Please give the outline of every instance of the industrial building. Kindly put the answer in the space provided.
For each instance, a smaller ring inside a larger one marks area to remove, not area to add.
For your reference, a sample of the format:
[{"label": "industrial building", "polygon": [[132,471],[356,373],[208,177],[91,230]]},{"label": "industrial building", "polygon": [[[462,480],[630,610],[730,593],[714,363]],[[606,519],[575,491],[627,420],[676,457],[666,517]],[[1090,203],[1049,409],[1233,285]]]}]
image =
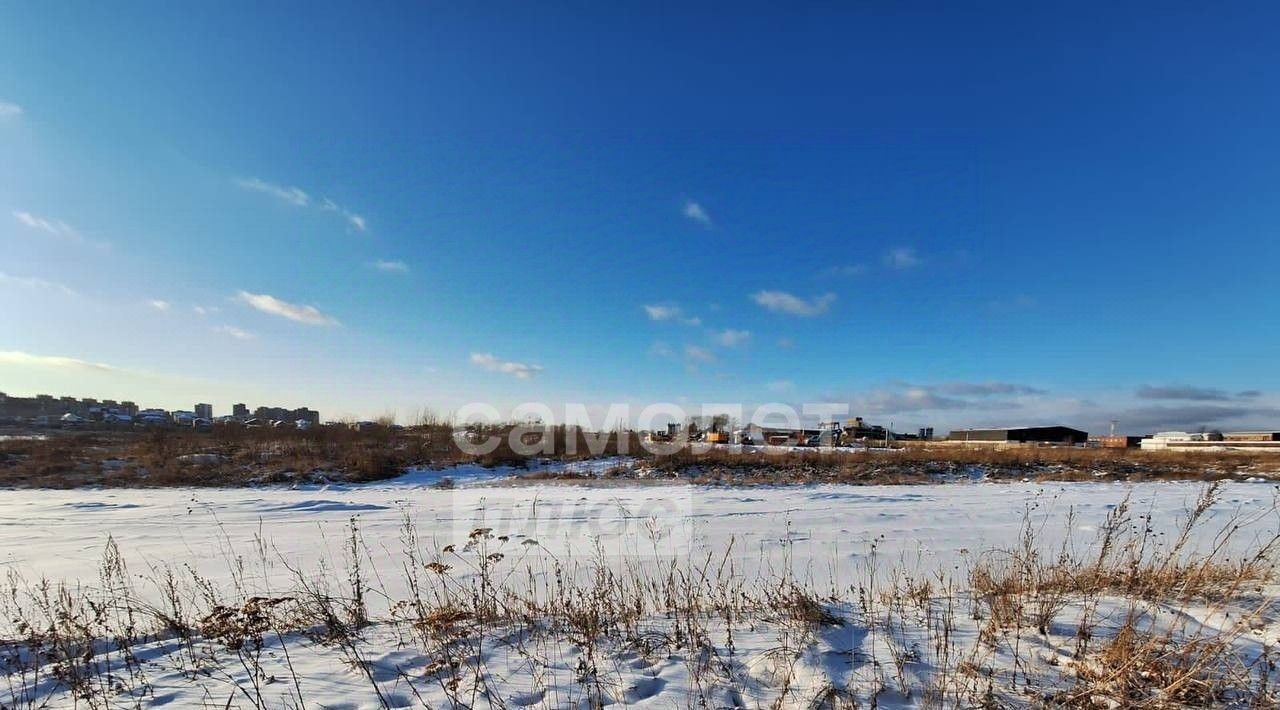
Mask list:
[{"label": "industrial building", "polygon": [[1041,426],[1039,427],[1020,427],[952,430],[948,436],[948,441],[981,444],[1039,444],[1084,445],[1088,439],[1087,432],[1064,426]]},{"label": "industrial building", "polygon": [[1223,434],[1223,440],[1229,442],[1280,442],[1280,432],[1270,431],[1264,431],[1260,432],[1228,432]]},{"label": "industrial building", "polygon": [[1110,435],[1092,438],[1088,442],[1090,446],[1095,446],[1099,448],[1117,449],[1138,448],[1143,437],[1130,435],[1115,435]]},{"label": "industrial building", "polygon": [[1280,432],[1231,432],[1227,433],[1211,432],[1161,432],[1141,441],[1141,449],[1146,450],[1213,451],[1280,451]]}]

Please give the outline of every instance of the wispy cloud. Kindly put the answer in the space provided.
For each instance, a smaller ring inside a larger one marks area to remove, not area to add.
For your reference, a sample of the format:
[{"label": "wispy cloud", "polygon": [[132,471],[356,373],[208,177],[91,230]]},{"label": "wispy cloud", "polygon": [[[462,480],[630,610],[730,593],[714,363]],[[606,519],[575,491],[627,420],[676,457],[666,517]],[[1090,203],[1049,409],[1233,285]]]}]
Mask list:
[{"label": "wispy cloud", "polygon": [[[1195,388],[1189,392],[1180,386],[1168,386],[1169,392],[1150,392],[1146,394],[1179,395],[1175,398],[1142,398],[1130,393],[1111,392],[1101,401],[1009,381],[986,381],[921,384],[893,382],[866,391],[843,394],[826,394],[817,401],[848,402],[850,412],[896,422],[906,430],[916,426],[952,427],[1023,426],[1062,424],[1097,433],[1108,431],[1112,420],[1119,420],[1119,431],[1138,434],[1164,430],[1233,429],[1266,429],[1280,416],[1280,403],[1263,393],[1256,397],[1245,397],[1234,390]],[[1212,398],[1196,400],[1182,398],[1187,395]],[[1230,401],[1218,401],[1217,397],[1226,395]]]},{"label": "wispy cloud", "polygon": [[707,349],[694,345],[685,345],[684,352],[686,360],[692,363],[714,363],[717,359],[715,353]]},{"label": "wispy cloud", "polygon": [[338,321],[332,317],[323,313],[314,306],[295,304],[284,301],[267,294],[255,294],[240,290],[237,295],[237,300],[261,312],[285,318],[293,321],[310,325],[326,326],[337,325]]},{"label": "wispy cloud", "polygon": [[213,332],[227,335],[238,340],[250,340],[256,337],[254,334],[236,327],[229,325],[222,325],[211,328]]},{"label": "wispy cloud", "polygon": [[919,265],[921,261],[915,249],[908,247],[899,247],[889,250],[885,255],[884,260],[886,264],[892,268],[903,270],[912,268]]},{"label": "wispy cloud", "polygon": [[834,397],[829,401],[849,401],[853,411],[876,415],[912,414],[923,412],[956,412],[987,413],[1002,412],[1009,416],[1027,411],[1029,406],[1043,401],[1044,390],[1024,384],[998,381],[978,382],[950,382],[935,384],[892,383],[886,387],[857,394],[851,397]]},{"label": "wispy cloud", "polygon": [[1004,382],[988,381],[990,382],[950,382],[932,386],[932,389],[952,395],[978,397],[1004,395],[1002,396],[1037,395],[1047,394],[1046,390],[1023,384]]},{"label": "wispy cloud", "polygon": [[712,219],[708,212],[702,205],[695,201],[691,200],[686,200],[681,212],[686,218],[707,228],[713,227],[713,223]]},{"label": "wispy cloud", "polygon": [[789,337],[782,337],[777,340],[777,347],[784,349],[792,349],[795,347],[795,343],[793,339]]},{"label": "wispy cloud", "polygon": [[542,366],[514,361],[504,361],[490,353],[471,353],[470,358],[471,364],[486,370],[510,375],[519,379],[530,379],[538,374],[543,370]]},{"label": "wispy cloud", "polygon": [[197,382],[208,383],[185,377],[129,368],[67,356],[43,355],[20,351],[0,351],[0,364],[19,368],[49,370],[65,373],[74,372],[157,382],[166,382],[174,385],[181,384],[190,385]]},{"label": "wispy cloud", "polygon": [[284,186],[264,181],[258,178],[240,178],[236,180],[236,184],[243,189],[269,195],[289,204],[300,207],[307,206],[310,202],[310,196],[303,190],[295,186]]},{"label": "wispy cloud", "polygon": [[766,387],[769,391],[780,394],[788,393],[794,391],[795,387],[794,381],[785,380],[778,380],[767,383]]},{"label": "wispy cloud", "polygon": [[1244,424],[1273,422],[1280,417],[1280,407],[1252,403],[1234,404],[1196,402],[1191,404],[1153,405],[1124,410],[1114,415],[1128,431],[1145,432],[1167,430],[1195,430],[1201,428],[1227,428],[1236,423]]},{"label": "wispy cloud", "polygon": [[671,358],[675,356],[674,352],[666,342],[662,341],[655,341],[649,349],[649,354],[657,357],[666,358]]},{"label": "wispy cloud", "polygon": [[722,346],[731,348],[747,343],[751,337],[751,333],[746,330],[725,329],[725,330],[713,333],[713,338],[716,343]]},{"label": "wispy cloud", "polygon": [[23,114],[23,108],[18,104],[6,101],[0,101],[0,119],[12,118],[17,117]]},{"label": "wispy cloud", "polygon": [[878,413],[915,412],[930,410],[950,410],[965,409],[975,405],[971,402],[957,397],[948,397],[926,387],[914,387],[898,392],[875,392],[867,398],[867,410]]},{"label": "wispy cloud", "polygon": [[157,299],[155,300],[149,300],[148,305],[157,310],[163,312],[167,312],[171,310],[171,304],[166,301]]},{"label": "wispy cloud", "polygon": [[326,197],[321,204],[321,210],[335,212],[341,215],[348,223],[353,228],[360,232],[365,232],[367,227],[365,218],[361,215],[353,212],[339,205],[332,200]]},{"label": "wispy cloud", "polygon": [[218,307],[195,305],[191,307],[193,312],[200,316],[204,316],[220,312]]},{"label": "wispy cloud", "polygon": [[[312,204],[312,196],[297,186],[277,184],[255,178],[238,178],[234,182],[243,189],[269,195],[287,204],[298,207],[306,207]],[[327,197],[322,197],[316,206],[322,211],[333,213],[342,217],[351,229],[362,233],[367,231],[368,225],[365,217],[341,205]]]},{"label": "wispy cloud", "polygon": [[681,323],[691,326],[697,326],[701,325],[701,319],[695,316],[685,316],[681,308],[677,306],[663,305],[645,305],[643,307],[650,320],[657,321],[672,321]]},{"label": "wispy cloud", "polygon": [[404,274],[409,272],[410,268],[405,262],[398,260],[375,260],[369,264],[370,267],[382,272],[398,274]]},{"label": "wispy cloud", "polygon": [[783,291],[765,290],[752,295],[751,298],[759,305],[772,312],[805,317],[810,317],[825,313],[836,299],[836,294],[829,293],[807,300]]},{"label": "wispy cloud", "polygon": [[67,370],[110,372],[125,372],[120,368],[101,363],[96,363],[72,357],[39,355],[18,351],[0,351],[0,363],[23,366],[31,366]]},{"label": "wispy cloud", "polygon": [[16,210],[11,213],[19,223],[33,230],[39,231],[71,243],[102,249],[109,248],[109,243],[87,240],[79,231],[64,221],[57,219],[40,216],[26,211]]},{"label": "wispy cloud", "polygon": [[1164,400],[1209,401],[1230,401],[1236,397],[1221,389],[1182,385],[1175,385],[1155,386],[1145,385],[1138,388],[1135,394],[1139,399]]},{"label": "wispy cloud", "polygon": [[56,291],[69,296],[79,296],[78,292],[63,284],[49,281],[36,277],[20,277],[0,272],[0,285],[12,286],[31,289]]},{"label": "wispy cloud", "polygon": [[849,264],[827,267],[820,272],[818,276],[827,277],[855,277],[865,275],[868,271],[868,267],[863,264]]}]

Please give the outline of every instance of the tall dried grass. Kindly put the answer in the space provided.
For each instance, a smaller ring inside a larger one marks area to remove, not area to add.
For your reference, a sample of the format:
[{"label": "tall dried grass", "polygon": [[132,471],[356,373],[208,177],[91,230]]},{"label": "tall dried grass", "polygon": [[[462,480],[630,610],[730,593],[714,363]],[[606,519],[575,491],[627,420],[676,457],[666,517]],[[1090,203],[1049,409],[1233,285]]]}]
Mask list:
[{"label": "tall dried grass", "polygon": [[[246,558],[264,567],[280,562],[261,539],[249,555],[225,551],[231,570],[221,585],[186,567],[159,567],[144,575],[131,572],[116,544],[108,542],[95,586],[28,580],[10,568],[0,598],[0,665],[8,684],[4,707],[34,708],[69,700],[91,708],[146,705],[155,692],[151,662],[158,650],[194,684],[230,692],[223,707],[319,706],[291,659],[303,648],[327,650],[361,675],[384,707],[390,706],[387,674],[374,672],[369,646],[373,638],[420,650],[431,662],[419,672],[397,671],[396,687],[409,689],[421,706],[496,704],[518,692],[556,707],[577,704],[598,707],[637,696],[629,670],[634,659],[682,659],[688,681],[677,697],[689,707],[707,707],[734,696],[772,707],[868,707],[899,702],[927,707],[1274,707],[1279,700],[1271,649],[1256,631],[1274,628],[1276,533],[1240,546],[1234,538],[1256,521],[1237,517],[1210,524],[1220,491],[1209,485],[1172,537],[1160,535],[1126,498],[1118,503],[1083,552],[1068,541],[1049,544],[1032,509],[1010,546],[978,552],[966,570],[922,572],[903,563],[885,564],[872,543],[858,583],[821,592],[786,565],[765,576],[744,576],[735,566],[733,547],[691,558],[664,552],[660,533],[650,532],[653,555],[613,558],[601,547],[587,560],[542,555],[537,541],[483,526],[446,545],[426,545],[407,516],[401,528],[399,566],[408,596],[390,597],[354,519],[347,529],[343,569],[293,570],[291,587],[265,594],[249,587]],[[839,657],[847,673],[833,673],[820,688],[804,682],[817,657]],[[267,657],[283,656],[290,678],[278,678],[267,669]],[[490,665],[499,655],[522,669],[517,675],[499,673]],[[839,639],[864,639],[843,647]]]}]

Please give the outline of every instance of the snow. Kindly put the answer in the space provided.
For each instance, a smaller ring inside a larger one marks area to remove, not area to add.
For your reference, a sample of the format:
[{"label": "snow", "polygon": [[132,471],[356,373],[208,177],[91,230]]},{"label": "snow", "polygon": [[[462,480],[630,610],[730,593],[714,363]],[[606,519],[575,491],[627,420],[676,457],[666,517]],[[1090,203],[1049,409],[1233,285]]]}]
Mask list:
[{"label": "snow", "polygon": [[[1013,546],[1025,514],[1053,547],[1065,536],[1086,547],[1107,513],[1128,494],[1135,514],[1150,515],[1158,531],[1172,532],[1204,487],[1194,482],[1003,484],[976,481],[917,486],[817,486],[721,488],[659,482],[600,486],[506,482],[515,471],[464,466],[444,471],[420,470],[376,484],[237,489],[52,490],[0,491],[0,565],[33,580],[42,577],[94,586],[108,537],[120,548],[131,571],[145,578],[161,567],[189,566],[229,591],[237,568],[246,593],[270,595],[291,589],[292,570],[342,570],[346,531],[354,518],[368,549],[366,574],[380,588],[370,613],[376,618],[389,613],[383,600],[408,598],[401,570],[405,521],[412,521],[422,548],[462,545],[477,527],[513,538],[509,549],[530,567],[602,556],[616,570],[667,556],[693,561],[725,555],[745,580],[774,576],[785,570],[822,592],[857,585],[875,558],[924,574],[963,570],[979,551]],[[292,639],[288,659],[271,644],[262,666],[278,680],[264,691],[278,701],[295,693],[287,661],[297,673],[308,706],[338,708],[447,706],[439,681],[412,685],[407,678],[432,678],[434,660],[388,626],[374,624],[360,639],[355,665],[338,648]],[[762,627],[737,629],[732,657],[747,691],[718,698],[722,707],[768,705],[786,676],[787,693],[812,696],[869,672],[865,660],[880,652],[868,645],[865,629],[847,625],[823,628],[795,658],[771,652],[778,642],[774,631]],[[611,648],[609,701],[643,707],[685,707],[695,683],[690,658],[675,651]],[[480,655],[504,706],[562,707],[590,700],[572,678],[585,650],[571,645],[548,653],[556,657],[537,682],[530,682],[527,657],[490,648]],[[250,681],[241,668],[225,667],[226,678],[197,681],[163,661],[180,650],[174,640],[160,640],[136,651],[157,665],[150,674],[151,706],[253,706],[233,689]],[[1276,531],[1273,484],[1240,482],[1223,485],[1221,502],[1208,513],[1209,530],[1240,514],[1250,525],[1237,545]],[[580,465],[599,472],[619,462],[606,460]],[[70,706],[73,700],[64,692],[50,707]],[[243,563],[255,550],[268,550],[259,560]],[[446,476],[458,486],[439,487]],[[156,593],[140,583],[140,595]]]}]

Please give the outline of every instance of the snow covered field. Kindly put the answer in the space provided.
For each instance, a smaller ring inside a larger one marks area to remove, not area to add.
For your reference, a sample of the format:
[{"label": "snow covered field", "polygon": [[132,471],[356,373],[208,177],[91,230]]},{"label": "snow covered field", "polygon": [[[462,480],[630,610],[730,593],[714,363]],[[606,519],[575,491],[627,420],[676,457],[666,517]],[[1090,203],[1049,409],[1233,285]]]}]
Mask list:
[{"label": "snow covered field", "polygon": [[[962,578],[982,559],[1016,547],[1028,528],[1048,557],[1065,549],[1085,557],[1109,514],[1129,495],[1132,519],[1154,550],[1172,538],[1205,484],[964,484],[913,486],[714,488],[662,483],[620,486],[506,485],[482,468],[449,471],[456,488],[439,489],[440,472],[421,472],[378,484],[297,488],[0,491],[0,560],[14,587],[35,588],[42,577],[92,594],[119,583],[141,604],[164,607],[166,568],[181,580],[201,579],[207,590],[185,592],[193,609],[203,600],[296,599],[303,578],[340,597],[357,557],[370,623],[349,646],[300,632],[268,633],[252,663],[208,638],[146,637],[131,649],[140,671],[125,663],[104,693],[113,706],[321,707],[584,706],[614,703],[647,707],[781,707],[813,705],[840,707],[840,698],[878,694],[880,705],[918,706],[940,665],[928,648],[933,609],[895,635],[873,622],[879,612],[856,602],[903,574],[941,586],[944,576]],[[681,638],[680,613],[643,615],[626,634],[602,627],[600,644],[565,632],[555,643],[506,619],[481,642],[446,619],[432,626],[391,623],[426,586],[444,584],[421,568],[432,561],[450,568],[457,586],[433,594],[483,596],[488,591],[503,604],[531,590],[552,602],[559,577],[599,590],[601,574],[616,574],[619,587],[675,589],[671,575],[703,575],[707,605],[702,641]],[[996,647],[979,652],[982,621],[958,612],[953,642],[988,673],[1013,668],[1014,683],[997,682],[1006,700],[1021,687],[1061,687],[1076,623],[1088,606],[1070,601],[1047,634],[1015,630],[1007,642],[1032,644],[1044,668],[1017,670],[1016,653]],[[1222,527],[1243,524],[1219,554],[1229,558],[1249,551],[1280,530],[1271,483],[1225,484],[1190,546],[1207,552]],[[76,704],[65,678],[11,668],[0,704],[60,707]],[[792,625],[743,600],[804,588],[837,620]],[[101,571],[109,537],[128,567],[123,581]],[[1251,643],[1280,643],[1279,628],[1264,614]],[[1180,608],[1199,625],[1211,623],[1216,609],[1197,603]],[[1106,600],[1110,624],[1123,615],[1124,603]]]}]

